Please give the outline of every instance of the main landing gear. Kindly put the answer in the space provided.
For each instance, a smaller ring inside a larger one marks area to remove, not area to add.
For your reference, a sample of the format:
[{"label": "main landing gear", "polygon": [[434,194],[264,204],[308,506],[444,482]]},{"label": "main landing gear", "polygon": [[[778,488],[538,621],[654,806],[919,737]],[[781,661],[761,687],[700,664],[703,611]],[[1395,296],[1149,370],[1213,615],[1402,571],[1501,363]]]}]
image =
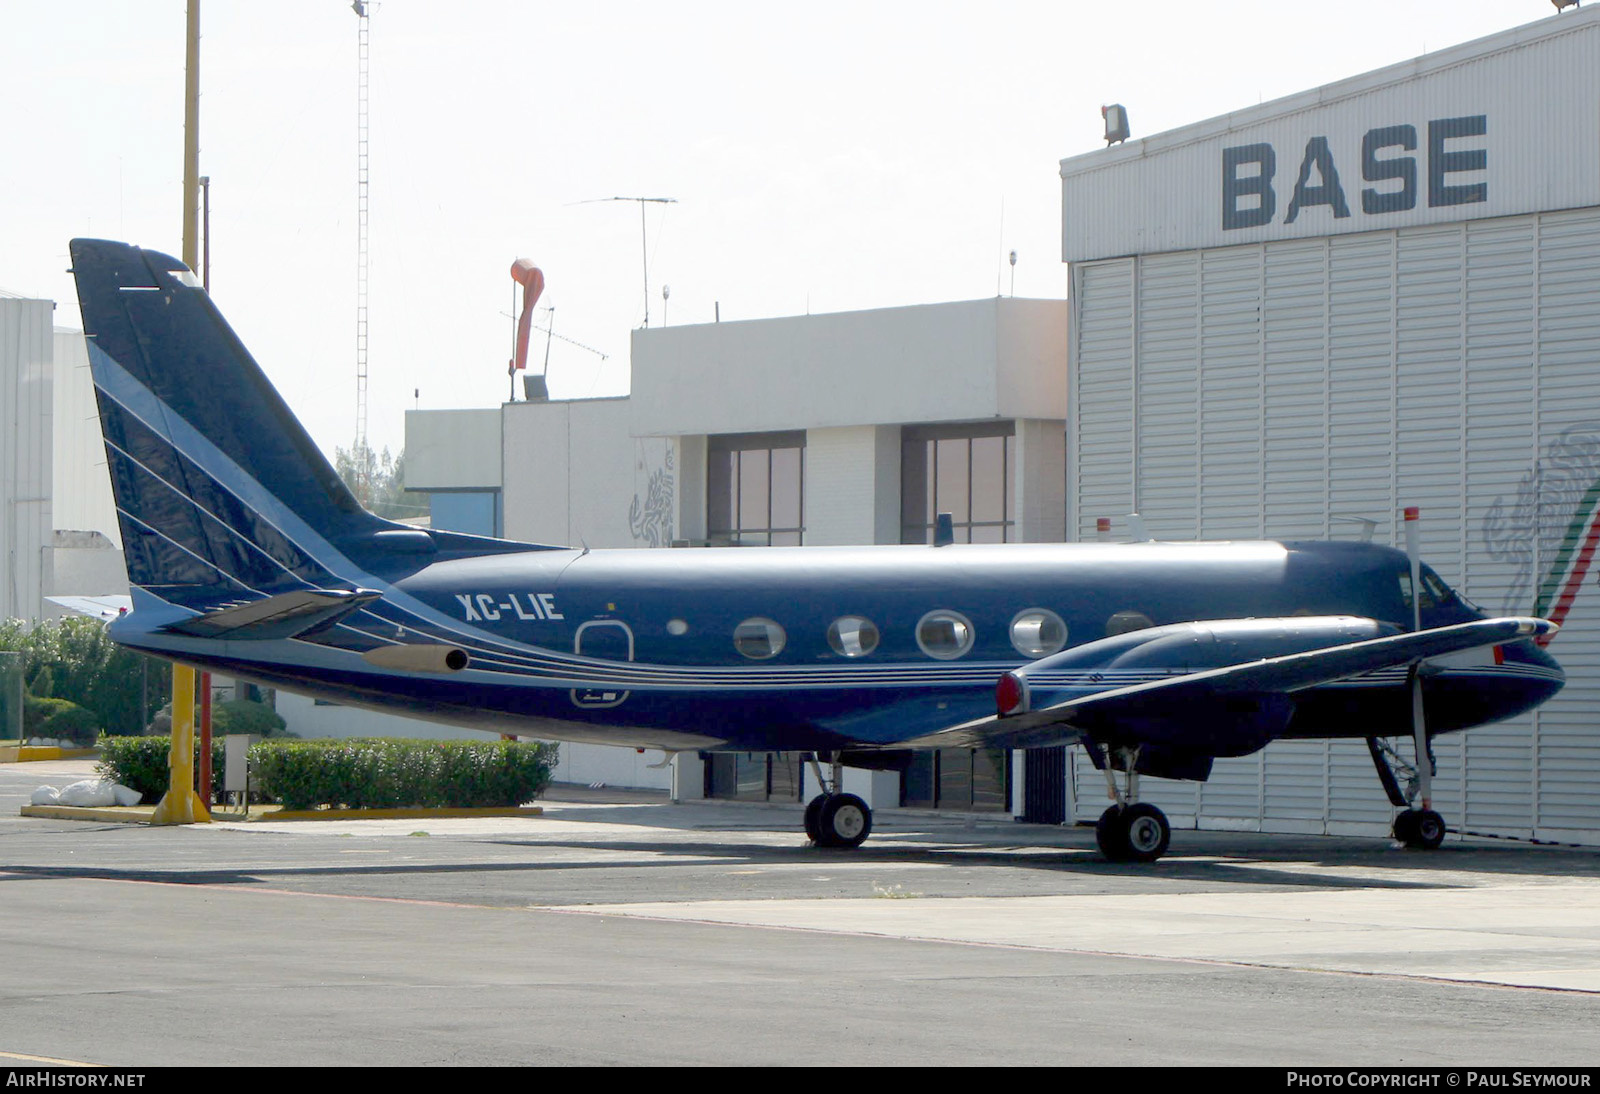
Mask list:
[{"label": "main landing gear", "polygon": [[[1410,848],[1429,850],[1437,849],[1443,842],[1447,829],[1443,816],[1431,808],[1430,799],[1423,797],[1423,808],[1416,808],[1423,781],[1422,773],[1417,766],[1405,760],[1386,739],[1368,737],[1367,744],[1380,780],[1392,805],[1403,810],[1394,817],[1392,832],[1395,839]],[[1429,776],[1435,772],[1435,760],[1430,746],[1426,752]],[[1396,775],[1396,769],[1407,781],[1405,787],[1401,787]]]},{"label": "main landing gear", "polygon": [[818,784],[824,788],[824,792],[810,800],[805,809],[804,824],[807,836],[814,845],[819,847],[851,849],[859,846],[869,836],[872,825],[872,811],[865,801],[857,795],[840,792],[842,766],[836,759],[831,762],[831,778],[825,778],[814,753],[809,760]]},{"label": "main landing gear", "polygon": [[1117,749],[1117,755],[1122,760],[1126,773],[1126,788],[1119,788],[1113,767],[1111,745],[1101,745],[1103,770],[1106,777],[1110,796],[1116,803],[1103,813],[1096,825],[1096,839],[1101,852],[1111,862],[1154,862],[1167,851],[1171,836],[1170,825],[1162,810],[1148,803],[1138,802],[1137,747]]}]

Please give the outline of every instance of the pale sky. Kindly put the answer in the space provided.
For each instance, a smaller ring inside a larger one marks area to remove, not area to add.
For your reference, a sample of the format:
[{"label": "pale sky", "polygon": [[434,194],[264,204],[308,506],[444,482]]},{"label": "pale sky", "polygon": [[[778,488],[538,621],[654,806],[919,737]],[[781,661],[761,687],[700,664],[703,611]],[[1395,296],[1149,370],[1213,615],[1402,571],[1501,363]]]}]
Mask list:
[{"label": "pale sky", "polygon": [[[400,449],[405,409],[497,406],[508,394],[512,260],[527,256],[544,270],[556,336],[550,347],[549,386],[555,398],[626,393],[630,334],[645,317],[639,205],[581,202],[615,196],[672,197],[678,204],[646,206],[650,325],[724,321],[979,298],[1012,291],[1006,252],[1017,250],[1016,295],[1064,298],[1058,160],[1103,146],[1100,105],[1124,103],[1135,139],[1557,14],[1548,0],[1292,0],[976,2],[568,3],[384,0],[371,16],[370,442]],[[202,16],[201,172],[212,178],[212,293],[218,305],[327,453],[355,436],[357,17],[346,0],[205,0]],[[0,162],[0,292],[58,300],[57,326],[79,325],[66,248],[72,236],[105,236],[181,255],[183,0],[7,0],[0,12],[0,100],[8,105],[8,152]],[[531,357],[543,358],[546,337],[535,332]]]}]

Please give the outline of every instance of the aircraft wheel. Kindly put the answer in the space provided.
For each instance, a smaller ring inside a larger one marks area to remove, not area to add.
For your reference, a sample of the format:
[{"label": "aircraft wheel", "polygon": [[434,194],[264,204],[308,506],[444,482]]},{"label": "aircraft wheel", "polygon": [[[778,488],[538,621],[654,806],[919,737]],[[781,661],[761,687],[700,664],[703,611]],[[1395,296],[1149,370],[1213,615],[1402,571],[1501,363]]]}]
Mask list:
[{"label": "aircraft wheel", "polygon": [[820,816],[823,805],[826,799],[826,795],[817,795],[807,803],[804,813],[804,830],[811,843],[820,845],[822,841],[820,822]]},{"label": "aircraft wheel", "polygon": [[850,849],[858,846],[870,835],[872,819],[871,810],[862,798],[852,794],[838,794],[829,796],[822,800],[818,817],[818,846]]},{"label": "aircraft wheel", "polygon": [[1122,822],[1122,808],[1114,805],[1104,811],[1096,824],[1096,840],[1101,851],[1108,861],[1116,862],[1127,861],[1132,853],[1127,841],[1127,832]]},{"label": "aircraft wheel", "polygon": [[[1441,846],[1445,836],[1447,827],[1442,816],[1434,810],[1408,810],[1396,820],[1395,828],[1396,836],[1408,847],[1427,850],[1434,850]],[[1401,818],[1409,818],[1406,822],[1402,835]]]},{"label": "aircraft wheel", "polygon": [[1156,807],[1147,803],[1136,803],[1123,811],[1122,822],[1126,834],[1124,838],[1132,860],[1142,862],[1154,862],[1168,850],[1171,834],[1170,825],[1163,812]]}]

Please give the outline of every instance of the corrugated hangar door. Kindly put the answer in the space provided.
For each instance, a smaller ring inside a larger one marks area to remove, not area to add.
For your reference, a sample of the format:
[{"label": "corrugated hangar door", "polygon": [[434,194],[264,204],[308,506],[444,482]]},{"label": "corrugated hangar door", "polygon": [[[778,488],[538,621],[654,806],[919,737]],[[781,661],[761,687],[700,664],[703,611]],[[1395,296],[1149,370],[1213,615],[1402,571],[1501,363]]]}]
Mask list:
[{"label": "corrugated hangar door", "polygon": [[[1551,614],[1566,600],[1565,628],[1551,649],[1569,667],[1568,689],[1534,716],[1439,741],[1438,805],[1459,827],[1509,835],[1572,835],[1600,839],[1600,598],[1595,572],[1579,573],[1600,537],[1600,209],[1581,210],[1082,263],[1073,267],[1074,351],[1069,428],[1069,522],[1081,540],[1094,538],[1095,519],[1139,512],[1157,538],[1354,538],[1361,518],[1374,519],[1376,542],[1395,543],[1399,507],[1422,506],[1424,555],[1447,580],[1490,611]],[[1391,814],[1360,741],[1278,743],[1257,756],[1220,762],[1206,785],[1148,782],[1146,791],[1181,824],[1288,831],[1382,832]],[[1087,790],[1104,782],[1078,751],[1073,776]],[[1078,795],[1084,821],[1101,808],[1099,793]]]}]

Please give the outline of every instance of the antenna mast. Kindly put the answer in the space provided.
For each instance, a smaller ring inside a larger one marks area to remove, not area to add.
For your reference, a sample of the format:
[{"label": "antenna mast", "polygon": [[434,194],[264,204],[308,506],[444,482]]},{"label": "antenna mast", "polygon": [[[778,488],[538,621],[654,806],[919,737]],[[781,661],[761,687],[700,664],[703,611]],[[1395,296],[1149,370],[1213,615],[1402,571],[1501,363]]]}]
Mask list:
[{"label": "antenna mast", "polygon": [[371,470],[367,456],[368,332],[369,255],[368,240],[369,192],[369,33],[371,5],[365,0],[353,0],[352,9],[358,17],[358,118],[357,141],[358,163],[358,231],[356,289],[356,429],[353,455],[360,493],[369,494]]},{"label": "antenna mast", "polygon": [[676,199],[665,197],[637,197],[616,196],[608,198],[591,199],[571,204],[586,204],[602,202],[624,202],[629,201],[639,203],[641,215],[641,238],[642,252],[644,315],[643,325],[647,328],[649,324],[648,253],[648,246],[645,207],[647,203],[666,204],[676,203]]}]

